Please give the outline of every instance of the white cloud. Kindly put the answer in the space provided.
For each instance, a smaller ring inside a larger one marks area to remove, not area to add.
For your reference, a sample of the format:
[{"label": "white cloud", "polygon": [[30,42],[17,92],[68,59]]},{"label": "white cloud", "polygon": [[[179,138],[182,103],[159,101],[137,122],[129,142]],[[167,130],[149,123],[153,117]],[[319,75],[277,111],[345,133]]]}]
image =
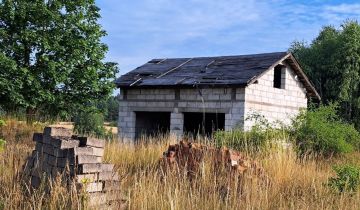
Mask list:
[{"label": "white cloud", "polygon": [[189,0],[125,0],[121,1],[115,0],[108,0],[99,2],[102,10],[104,28],[108,31],[109,37],[104,39],[108,44],[110,49],[108,60],[114,60],[119,62],[122,74],[154,57],[178,57],[249,53],[286,50],[292,40],[296,39],[309,41],[315,37],[323,25],[333,24],[338,25],[347,18],[354,19],[360,19],[360,3],[331,5],[327,3],[316,2],[316,4],[308,3],[301,3],[285,0]]},{"label": "white cloud", "polygon": [[320,14],[322,18],[324,18],[328,22],[332,24],[344,21],[346,19],[359,19],[360,17],[360,4],[354,3],[356,4],[349,4],[331,5],[327,5],[323,7],[323,9]]},{"label": "white cloud", "polygon": [[351,14],[360,15],[360,4],[354,3],[356,4],[343,4],[337,5],[325,6],[324,8],[326,12],[333,13],[347,14]]}]

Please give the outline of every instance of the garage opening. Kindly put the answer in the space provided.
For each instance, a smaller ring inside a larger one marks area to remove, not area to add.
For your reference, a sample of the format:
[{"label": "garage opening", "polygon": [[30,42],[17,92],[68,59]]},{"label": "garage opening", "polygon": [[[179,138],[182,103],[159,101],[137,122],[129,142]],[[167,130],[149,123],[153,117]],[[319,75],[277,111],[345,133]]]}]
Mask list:
[{"label": "garage opening", "polygon": [[184,113],[184,133],[192,137],[196,137],[197,135],[206,136],[210,137],[213,133],[215,131],[220,130],[224,130],[225,126],[225,114],[223,113],[203,113],[187,112],[189,113]]},{"label": "garage opening", "polygon": [[135,137],[138,139],[143,136],[149,137],[153,137],[158,135],[162,135],[168,133],[170,129],[170,112],[135,112],[136,116],[135,133]]}]

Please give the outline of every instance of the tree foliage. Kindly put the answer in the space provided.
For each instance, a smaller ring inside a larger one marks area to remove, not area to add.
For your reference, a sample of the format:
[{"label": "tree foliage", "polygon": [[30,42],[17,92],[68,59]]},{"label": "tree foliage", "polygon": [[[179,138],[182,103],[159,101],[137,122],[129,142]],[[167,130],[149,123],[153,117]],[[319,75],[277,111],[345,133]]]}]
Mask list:
[{"label": "tree foliage", "polygon": [[0,6],[0,105],[7,109],[14,109],[19,107],[26,108],[28,112],[43,110],[52,115],[67,114],[79,109],[84,106],[92,105],[98,100],[108,96],[114,88],[112,80],[117,72],[117,67],[115,63],[105,62],[103,60],[108,49],[106,45],[102,43],[101,38],[107,34],[97,22],[100,17],[99,9],[95,4],[95,0],[80,0],[76,1],[56,0],[2,0]]},{"label": "tree foliage", "polygon": [[292,136],[294,137],[300,156],[309,153],[315,153],[327,156],[337,155],[354,151],[360,149],[360,133],[355,129],[353,125],[346,123],[338,116],[337,111],[338,107],[337,104],[331,104],[327,106],[320,105],[322,106],[308,110],[304,110],[294,119]]},{"label": "tree foliage", "polygon": [[117,122],[118,118],[118,114],[119,106],[118,96],[112,96],[107,99],[108,100],[103,100],[98,103],[97,108],[103,112],[104,116],[104,120],[108,122]]},{"label": "tree foliage", "polygon": [[323,27],[317,38],[309,44],[302,42],[294,42],[290,49],[294,54],[322,97],[322,101],[326,104],[333,101],[339,102],[340,106],[341,116],[348,121],[355,123],[358,130],[360,127],[360,26],[358,22],[354,21],[347,21],[338,29],[332,26]]},{"label": "tree foliage", "polygon": [[106,138],[107,134],[107,133],[104,127],[104,118],[102,114],[96,110],[92,109],[86,109],[88,110],[83,110],[77,113],[74,119],[74,131],[78,133],[79,134],[90,135],[94,135],[97,137]]}]

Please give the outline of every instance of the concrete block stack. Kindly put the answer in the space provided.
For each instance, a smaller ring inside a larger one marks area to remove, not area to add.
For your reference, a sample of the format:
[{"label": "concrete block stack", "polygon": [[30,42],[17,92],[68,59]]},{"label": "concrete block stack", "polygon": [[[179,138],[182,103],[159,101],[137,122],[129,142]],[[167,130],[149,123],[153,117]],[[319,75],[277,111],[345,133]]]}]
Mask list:
[{"label": "concrete block stack", "polygon": [[35,149],[27,161],[24,168],[24,173],[25,177],[29,178],[32,187],[38,188],[43,181],[53,180],[57,177],[61,176],[62,180],[69,186],[74,183],[79,193],[87,193],[88,202],[89,206],[104,206],[117,204],[117,208],[125,205],[123,200],[119,197],[119,176],[114,170],[114,165],[102,163],[102,159],[104,152],[105,141],[90,137],[84,137],[73,135],[71,130],[59,127],[46,127],[43,133],[35,133],[33,139],[36,143]]}]

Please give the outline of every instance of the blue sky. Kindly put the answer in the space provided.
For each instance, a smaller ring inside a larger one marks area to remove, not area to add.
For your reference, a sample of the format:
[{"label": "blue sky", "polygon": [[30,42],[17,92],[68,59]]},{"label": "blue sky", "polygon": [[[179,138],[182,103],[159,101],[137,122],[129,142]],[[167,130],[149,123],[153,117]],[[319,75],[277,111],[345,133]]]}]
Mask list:
[{"label": "blue sky", "polygon": [[246,54],[279,51],[286,51],[293,40],[303,40],[309,42],[315,37],[323,25],[333,25],[337,27],[346,19],[353,19],[360,20],[360,1],[324,1],[318,0],[310,1],[302,0],[296,1],[272,0],[167,0],[96,0],[97,4],[101,9],[102,18],[100,22],[109,35],[102,40],[110,47],[106,60],[119,63],[120,71],[119,76],[154,58],[187,57]]}]

